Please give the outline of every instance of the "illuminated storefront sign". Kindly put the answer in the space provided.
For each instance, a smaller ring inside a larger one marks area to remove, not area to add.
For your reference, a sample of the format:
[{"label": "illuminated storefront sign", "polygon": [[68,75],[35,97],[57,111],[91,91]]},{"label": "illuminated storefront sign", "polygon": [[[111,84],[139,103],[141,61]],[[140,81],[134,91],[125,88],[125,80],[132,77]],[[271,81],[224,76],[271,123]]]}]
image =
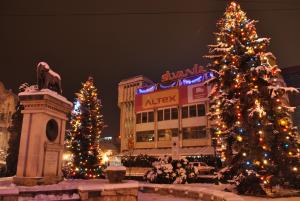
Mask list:
[{"label": "illuminated storefront sign", "polygon": [[171,106],[183,105],[193,103],[208,101],[208,93],[210,89],[210,86],[204,85],[203,83],[199,83],[199,84],[178,87],[171,89],[159,91],[147,94],[140,94],[136,95],[135,102],[135,106],[136,112],[153,109],[157,108],[161,108]]},{"label": "illuminated storefront sign", "polygon": [[197,75],[202,73],[205,72],[204,67],[197,64],[195,64],[194,67],[183,70],[178,71],[174,72],[166,71],[161,77],[161,82],[166,82],[176,80],[183,78],[185,78],[191,76]]},{"label": "illuminated storefront sign", "polygon": [[206,85],[201,84],[197,84],[195,85],[191,85],[187,87],[188,104],[189,103],[199,102],[207,100],[208,96],[208,90]]},{"label": "illuminated storefront sign", "polygon": [[173,89],[167,90],[151,93],[143,95],[137,95],[136,98],[136,110],[144,110],[157,108],[171,106],[180,104],[179,103],[179,92],[178,88]]}]

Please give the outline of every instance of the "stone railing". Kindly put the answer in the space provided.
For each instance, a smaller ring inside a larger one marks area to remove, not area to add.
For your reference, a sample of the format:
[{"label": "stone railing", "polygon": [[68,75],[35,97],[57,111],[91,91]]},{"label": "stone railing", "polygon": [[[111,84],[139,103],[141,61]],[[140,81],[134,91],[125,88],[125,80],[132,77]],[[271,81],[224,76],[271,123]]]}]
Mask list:
[{"label": "stone railing", "polygon": [[81,180],[70,180],[54,185],[28,187],[16,186],[0,186],[0,200],[3,201],[32,200],[59,200],[78,201],[105,200],[118,199],[124,201],[132,200],[136,201],[138,198],[137,194],[138,190],[144,193],[154,193],[162,195],[172,195],[177,197],[197,199],[203,201],[244,201],[243,198],[233,193],[226,192],[219,190],[214,190],[207,187],[202,187],[195,185],[185,185],[179,184],[175,185],[171,184],[159,184],[139,183],[135,181],[126,181],[120,184],[110,184],[105,180],[91,180],[87,181]]},{"label": "stone railing", "polygon": [[163,195],[172,195],[178,197],[189,198],[198,199],[202,201],[243,201],[245,200],[241,197],[235,194],[218,190],[213,190],[211,189],[194,186],[184,185],[180,184],[176,185],[164,184],[154,184],[142,183],[139,185],[139,189],[141,192],[148,193],[155,193]]}]

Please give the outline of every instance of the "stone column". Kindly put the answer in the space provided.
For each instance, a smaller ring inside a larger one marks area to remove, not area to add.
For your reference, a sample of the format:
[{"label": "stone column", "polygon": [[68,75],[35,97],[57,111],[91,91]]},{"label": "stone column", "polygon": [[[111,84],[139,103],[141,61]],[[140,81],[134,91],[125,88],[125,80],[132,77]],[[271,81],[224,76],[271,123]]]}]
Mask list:
[{"label": "stone column", "polygon": [[21,103],[24,107],[23,114],[23,120],[20,144],[18,163],[17,170],[17,174],[14,178],[14,183],[21,185],[32,185],[56,183],[62,179],[62,157],[64,146],[65,130],[67,115],[72,109],[72,103],[70,102],[64,97],[48,89],[36,90],[28,92],[23,92],[19,94],[19,96]]}]

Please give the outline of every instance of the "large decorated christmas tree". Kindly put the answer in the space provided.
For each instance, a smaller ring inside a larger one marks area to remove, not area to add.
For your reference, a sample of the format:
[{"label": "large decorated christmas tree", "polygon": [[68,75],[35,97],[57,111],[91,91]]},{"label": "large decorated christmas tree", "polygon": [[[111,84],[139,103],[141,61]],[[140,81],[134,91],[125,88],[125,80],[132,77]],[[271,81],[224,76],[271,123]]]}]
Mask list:
[{"label": "large decorated christmas tree", "polygon": [[291,119],[291,114],[295,108],[289,106],[287,92],[297,92],[295,88],[286,87],[280,73],[281,71],[276,64],[276,59],[273,54],[267,51],[270,42],[270,38],[259,38],[255,27],[256,21],[247,18],[246,13],[241,10],[240,5],[235,2],[231,2],[228,6],[223,18],[217,23],[218,31],[216,34],[216,44],[209,45],[209,53],[208,58],[211,59],[210,68],[216,74],[216,78],[211,81],[214,87],[211,94],[212,100],[212,104],[210,114],[216,125],[215,134],[222,137],[227,144],[227,149],[225,153],[227,164],[232,168],[235,175],[244,172],[251,172],[255,171],[257,177],[260,178],[262,183],[267,184],[271,182],[271,178],[278,178],[278,181],[290,181],[300,172],[299,161],[299,145],[296,140],[297,136],[297,128],[293,127],[293,123]]},{"label": "large decorated christmas tree", "polygon": [[98,94],[92,78],[90,77],[86,82],[82,84],[83,86],[77,95],[76,101],[74,103],[74,107],[72,112],[71,117],[70,125],[71,127],[66,137],[66,145],[67,149],[71,154],[71,158],[67,165],[66,170],[67,177],[74,178],[79,178],[88,179],[97,178],[101,177],[102,171],[100,164],[101,160],[100,137],[104,125],[103,122],[103,118],[100,111],[102,106],[101,102],[98,98]]}]

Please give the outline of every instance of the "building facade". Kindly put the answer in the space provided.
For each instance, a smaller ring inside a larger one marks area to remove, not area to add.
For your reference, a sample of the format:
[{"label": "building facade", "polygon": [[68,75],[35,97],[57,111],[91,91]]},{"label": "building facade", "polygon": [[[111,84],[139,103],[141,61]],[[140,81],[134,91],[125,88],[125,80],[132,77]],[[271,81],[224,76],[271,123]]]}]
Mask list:
[{"label": "building facade", "polygon": [[0,82],[0,160],[5,161],[5,157],[8,146],[9,134],[8,129],[11,125],[12,121],[12,115],[15,111],[15,107],[17,103],[17,96],[10,90],[5,89],[5,88],[2,82]]},{"label": "building facade", "polygon": [[[300,66],[294,66],[290,67],[287,67],[282,69],[282,74],[285,82],[288,87],[294,87],[298,89],[300,92]],[[298,131],[300,131],[300,94],[298,93],[291,93],[293,94],[289,94],[289,99],[291,106],[296,107],[294,114],[293,112],[293,117],[294,125],[298,127]],[[299,140],[300,142],[300,137]]]},{"label": "building facade", "polygon": [[124,80],[121,81],[118,86],[118,105],[120,109],[120,137],[121,141],[120,148],[121,151],[129,150],[131,148],[132,144],[132,140],[135,134],[135,97],[137,89],[143,87],[154,84],[152,81],[147,78],[143,76],[137,76],[132,78]]},{"label": "building facade", "polygon": [[204,84],[204,82],[212,77],[212,73],[206,72],[201,66],[195,65],[194,67],[183,71],[178,71],[174,73],[166,72],[162,77],[161,83],[155,83],[148,79],[142,76],[136,77],[121,81],[119,84],[119,90],[120,124],[121,152],[124,154],[133,154],[131,155],[145,154],[157,156],[170,155],[174,157],[180,156],[211,155],[214,153],[211,143],[211,138],[210,133],[211,123],[207,115],[209,108],[209,97],[210,86]]}]

